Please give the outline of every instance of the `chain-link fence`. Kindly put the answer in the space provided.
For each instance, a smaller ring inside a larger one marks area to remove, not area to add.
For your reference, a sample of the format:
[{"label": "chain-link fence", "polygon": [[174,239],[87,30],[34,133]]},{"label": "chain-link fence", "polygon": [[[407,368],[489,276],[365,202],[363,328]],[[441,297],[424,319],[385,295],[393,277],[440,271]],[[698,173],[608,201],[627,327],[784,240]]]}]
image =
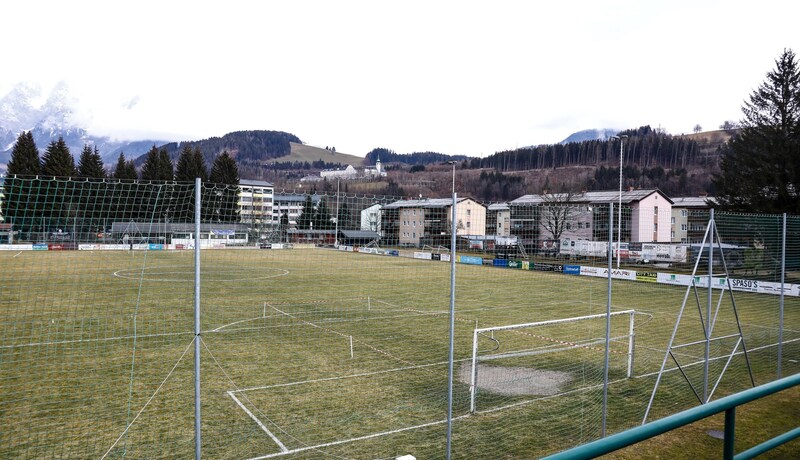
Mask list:
[{"label": "chain-link fence", "polygon": [[[452,457],[457,458],[529,458],[552,453],[681,410],[711,399],[797,372],[800,347],[800,217],[740,215],[677,207],[660,193],[638,196],[526,196],[507,203],[483,203],[467,198],[453,200],[281,191],[254,180],[238,186],[129,182],[6,178],[0,245],[0,458],[182,458],[195,456],[196,440],[205,458],[395,458],[407,454],[420,458],[445,458],[448,432],[450,301],[454,297]],[[455,291],[451,292],[451,262],[455,260]],[[450,251],[453,227],[457,236],[455,252]]]}]

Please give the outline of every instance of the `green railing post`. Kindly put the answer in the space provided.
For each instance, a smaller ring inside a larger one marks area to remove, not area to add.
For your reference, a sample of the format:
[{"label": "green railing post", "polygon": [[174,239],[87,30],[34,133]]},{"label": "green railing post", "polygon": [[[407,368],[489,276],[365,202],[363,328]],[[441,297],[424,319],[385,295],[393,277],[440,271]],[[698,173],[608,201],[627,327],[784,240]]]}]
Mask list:
[{"label": "green railing post", "polygon": [[736,408],[735,406],[725,410],[724,430],[723,453],[723,460],[733,460],[735,452],[734,442],[735,444],[735,414]]}]

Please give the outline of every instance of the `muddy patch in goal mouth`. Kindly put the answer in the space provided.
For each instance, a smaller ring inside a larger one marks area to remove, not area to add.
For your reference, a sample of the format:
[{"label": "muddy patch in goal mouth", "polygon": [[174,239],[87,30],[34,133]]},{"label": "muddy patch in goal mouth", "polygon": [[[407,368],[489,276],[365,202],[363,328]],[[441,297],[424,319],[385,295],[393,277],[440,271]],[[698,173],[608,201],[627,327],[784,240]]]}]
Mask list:
[{"label": "muddy patch in goal mouth", "polygon": [[[494,366],[483,364],[477,364],[477,386],[479,390],[487,391],[503,395],[554,395],[560,393],[562,389],[571,379],[570,373],[523,367]],[[458,377],[463,384],[471,385],[471,375],[472,367],[471,363],[466,363],[461,366]]]}]

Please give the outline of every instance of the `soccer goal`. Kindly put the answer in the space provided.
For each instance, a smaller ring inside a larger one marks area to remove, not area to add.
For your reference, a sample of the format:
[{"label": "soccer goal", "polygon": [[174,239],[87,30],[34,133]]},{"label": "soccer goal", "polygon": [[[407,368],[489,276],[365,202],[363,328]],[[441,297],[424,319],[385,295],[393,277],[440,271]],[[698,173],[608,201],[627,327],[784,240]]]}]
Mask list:
[{"label": "soccer goal", "polygon": [[[499,396],[549,396],[602,384],[604,365],[606,314],[599,314],[520,324],[479,328],[474,329],[471,366],[462,370],[462,381],[466,369],[469,373],[470,397],[470,412],[477,412],[476,402],[479,390],[487,394],[487,400],[497,401]],[[633,370],[634,348],[634,324],[635,310],[611,312],[610,320],[609,363],[609,379],[631,378]]]}]

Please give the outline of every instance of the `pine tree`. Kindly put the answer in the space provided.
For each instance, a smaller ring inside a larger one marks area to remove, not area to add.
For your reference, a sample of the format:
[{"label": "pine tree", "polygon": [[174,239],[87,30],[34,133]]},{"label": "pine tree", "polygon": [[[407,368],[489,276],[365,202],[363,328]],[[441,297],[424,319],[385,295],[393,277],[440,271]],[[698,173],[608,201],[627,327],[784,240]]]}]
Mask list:
[{"label": "pine tree", "polygon": [[240,179],[237,164],[227,151],[223,151],[223,153],[216,158],[213,164],[209,177],[209,182],[216,183],[238,185]]},{"label": "pine tree", "polygon": [[59,177],[73,177],[77,175],[74,159],[69,151],[69,149],[61,136],[57,141],[52,141],[47,148],[45,153],[42,158],[42,174],[46,176]]},{"label": "pine tree", "polygon": [[41,174],[41,163],[38,149],[35,144],[32,133],[30,131],[20,133],[12,149],[11,157],[7,167],[7,176],[3,185],[5,197],[3,205],[3,211],[5,222],[13,225],[13,230],[24,234],[38,227],[37,214],[35,207],[37,197],[30,195],[35,193],[34,181],[33,177]]},{"label": "pine tree", "polygon": [[35,144],[31,131],[21,133],[13,147],[10,160],[7,166],[7,176],[11,177],[15,175],[24,176],[35,176],[41,174],[41,162],[38,149]]},{"label": "pine tree", "polygon": [[137,180],[137,174],[135,166],[133,160],[126,161],[125,157],[122,151],[119,156],[118,161],[112,174],[112,177],[116,179],[127,180]]},{"label": "pine tree", "polygon": [[776,68],[768,73],[764,82],[751,95],[742,108],[744,117],[739,134],[731,139],[724,149],[720,163],[720,173],[713,178],[718,204],[724,210],[767,213],[786,213],[800,214],[800,70],[794,53],[790,50],[785,50],[776,61]]},{"label": "pine tree", "polygon": [[297,219],[297,227],[300,229],[309,229],[312,225],[314,214],[314,208],[311,196],[307,194],[305,197],[304,205]]},{"label": "pine tree", "polygon": [[196,178],[200,178],[202,182],[206,182],[207,178],[207,172],[205,160],[199,148],[192,149],[189,145],[185,145],[182,149],[176,165],[175,174],[175,180],[179,182],[194,182]]},{"label": "pine tree", "polygon": [[[213,185],[213,194],[206,194],[211,196],[204,198],[203,209],[210,208],[206,211],[212,220],[231,223],[238,221],[238,208],[237,204],[239,189],[239,175],[236,163],[226,150],[214,160],[209,178],[209,182]],[[210,202],[210,206],[206,204]]]},{"label": "pine tree", "polygon": [[141,179],[145,181],[173,181],[173,170],[172,163],[165,149],[160,150],[154,145],[148,152],[141,171]]},{"label": "pine tree", "polygon": [[78,173],[79,177],[88,178],[105,178],[106,174],[101,157],[96,146],[93,150],[87,143],[83,148],[78,165]]},{"label": "pine tree", "polygon": [[331,221],[331,217],[329,209],[327,203],[327,201],[324,196],[323,198],[321,198],[313,215],[314,229],[324,230],[331,229],[333,226]]}]

